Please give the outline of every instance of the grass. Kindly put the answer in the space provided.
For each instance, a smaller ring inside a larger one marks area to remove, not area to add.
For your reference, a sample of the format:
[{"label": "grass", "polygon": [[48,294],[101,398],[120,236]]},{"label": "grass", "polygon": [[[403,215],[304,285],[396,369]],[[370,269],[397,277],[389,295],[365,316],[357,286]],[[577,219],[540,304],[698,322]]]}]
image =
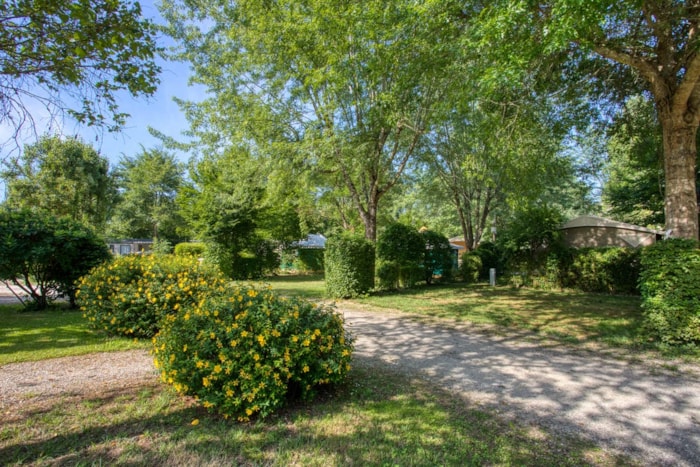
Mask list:
[{"label": "grass", "polygon": [[85,354],[97,352],[123,350],[146,347],[145,343],[123,338],[110,338],[88,329],[81,312],[60,307],[40,312],[26,312],[18,305],[1,305],[0,310],[0,365],[15,362],[32,361],[64,356]]},{"label": "grass", "polygon": [[562,465],[633,465],[633,460],[612,455],[579,438],[554,434],[533,426],[520,424],[437,389],[425,382],[400,375],[386,368],[361,361],[352,371],[346,384],[322,395],[316,403],[292,402],[289,408],[267,419],[244,424],[228,421],[202,411],[186,398],[176,396],[170,389],[155,383],[134,387],[116,387],[112,391],[80,397],[70,396],[52,401],[26,402],[6,417],[0,430],[0,464],[7,465],[306,465],[312,466],[355,465]]},{"label": "grass", "polygon": [[302,297],[311,300],[323,300],[325,297],[325,283],[322,275],[284,275],[269,277],[265,279],[265,283],[269,284],[276,291],[284,295]]}]

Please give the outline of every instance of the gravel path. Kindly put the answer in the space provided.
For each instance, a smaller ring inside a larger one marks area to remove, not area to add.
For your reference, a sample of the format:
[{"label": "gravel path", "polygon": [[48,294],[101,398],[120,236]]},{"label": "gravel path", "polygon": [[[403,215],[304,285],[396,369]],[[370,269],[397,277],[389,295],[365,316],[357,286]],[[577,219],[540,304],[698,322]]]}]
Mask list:
[{"label": "gravel path", "polygon": [[350,329],[356,336],[356,356],[379,359],[403,371],[428,376],[430,380],[448,389],[464,394],[471,400],[490,405],[521,419],[534,421],[561,433],[575,433],[593,440],[598,444],[639,458],[649,465],[700,465],[700,381],[694,372],[682,374],[606,356],[588,351],[578,351],[558,346],[547,347],[515,335],[500,336],[478,332],[468,332],[423,324],[400,315],[343,310]]},{"label": "gravel path", "polygon": [[[558,432],[587,437],[602,446],[641,458],[647,465],[700,465],[700,398],[698,373],[665,371],[659,367],[636,363],[595,352],[573,350],[559,346],[546,346],[513,333],[505,336],[428,325],[412,320],[404,315],[342,309],[351,332],[356,336],[356,357],[381,361],[401,371],[427,377],[434,383],[467,396],[472,401],[494,407],[499,411],[526,421],[532,421]],[[0,366],[0,410],[7,416],[24,401],[80,394],[98,388],[130,385],[142,381],[155,381],[157,377],[148,352],[130,351],[64,358]]]}]

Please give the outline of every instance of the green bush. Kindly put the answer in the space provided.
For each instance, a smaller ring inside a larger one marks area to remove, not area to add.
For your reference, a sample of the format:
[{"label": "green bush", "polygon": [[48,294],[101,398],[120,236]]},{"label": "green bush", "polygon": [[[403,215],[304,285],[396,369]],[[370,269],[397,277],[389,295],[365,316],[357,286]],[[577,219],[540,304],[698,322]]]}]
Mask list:
[{"label": "green bush", "polygon": [[599,293],[626,294],[637,294],[640,268],[640,249],[614,247],[606,248],[586,248],[571,250],[559,255],[560,283],[562,287],[568,287],[586,292]]},{"label": "green bush", "polygon": [[261,239],[250,239],[245,247],[238,250],[232,250],[219,243],[209,243],[205,250],[205,258],[208,263],[218,266],[224,275],[235,280],[247,280],[263,278],[278,269],[280,264],[280,258],[276,251],[276,247],[272,242]]},{"label": "green bush", "polygon": [[410,288],[420,281],[425,279],[424,263],[426,248],[424,239],[416,229],[400,223],[394,223],[387,226],[378,239],[376,248],[377,254],[377,260],[383,263],[390,262],[398,265],[399,284],[403,287]]},{"label": "green bush", "polygon": [[324,260],[326,291],[327,295],[332,298],[350,298],[366,293],[374,287],[375,252],[373,243],[363,238],[354,236],[339,236],[331,238],[327,241]]},{"label": "green bush", "polygon": [[398,288],[399,284],[399,266],[397,262],[393,261],[382,261],[378,263],[376,273],[377,287],[382,290],[394,290]]},{"label": "green bush", "polygon": [[38,309],[45,309],[51,301],[59,297],[68,297],[71,306],[75,306],[76,280],[96,266],[110,258],[109,250],[105,242],[96,235],[91,229],[76,222],[26,210],[17,211],[4,209],[0,211],[0,280],[7,281],[21,288],[31,299],[24,305]]},{"label": "green bush", "polygon": [[481,257],[474,251],[462,254],[462,262],[460,266],[460,274],[463,280],[468,283],[474,283],[479,280],[482,268],[482,262]]},{"label": "green bush", "polygon": [[180,243],[175,246],[174,251],[175,256],[188,256],[198,258],[203,257],[205,252],[205,244],[197,242],[188,242],[186,243]]},{"label": "green bush", "polygon": [[480,258],[481,262],[481,269],[479,273],[479,279],[488,281],[491,268],[495,268],[500,276],[507,274],[507,263],[506,254],[501,245],[490,242],[483,242],[472,252]]},{"label": "green bush", "polygon": [[451,247],[448,238],[436,232],[429,230],[425,230],[419,233],[422,236],[424,244],[424,278],[427,284],[431,284],[435,277],[439,277],[441,281],[445,282],[451,280],[453,276],[453,256]]},{"label": "green bush", "polygon": [[641,262],[640,287],[642,298],[642,305],[645,315],[644,329],[649,336],[669,345],[700,345],[700,252],[697,242],[692,240],[670,239],[642,249]]},{"label": "green bush", "polygon": [[291,270],[303,273],[320,272],[324,271],[324,250],[319,248],[299,248],[295,249],[288,249],[283,251],[280,258],[280,267],[284,270]]},{"label": "green bush", "polygon": [[142,256],[128,255],[119,257],[94,269],[80,280],[77,295],[78,304],[93,328],[106,331],[109,335],[120,335],[141,338],[151,338],[158,330],[163,316],[174,313],[181,307],[198,302],[210,293],[223,291],[225,283],[223,276],[216,270],[199,264],[196,259],[170,256]]},{"label": "green bush", "polygon": [[255,414],[265,417],[283,405],[289,393],[297,391],[306,399],[311,398],[319,385],[338,383],[345,377],[349,367],[352,349],[351,341],[345,332],[342,317],[331,309],[295,299],[281,298],[269,291],[242,287],[231,291],[229,295],[211,297],[198,304],[191,304],[168,316],[162,329],[153,339],[156,364],[164,381],[171,384],[181,393],[194,396],[204,406],[225,416],[245,421]]}]

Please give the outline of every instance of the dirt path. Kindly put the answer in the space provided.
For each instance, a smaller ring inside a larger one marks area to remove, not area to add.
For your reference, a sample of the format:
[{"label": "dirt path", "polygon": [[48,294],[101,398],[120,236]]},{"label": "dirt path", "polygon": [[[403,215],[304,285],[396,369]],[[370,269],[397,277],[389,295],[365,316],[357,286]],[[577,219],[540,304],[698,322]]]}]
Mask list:
[{"label": "dirt path", "polygon": [[[594,352],[573,350],[560,346],[545,346],[514,333],[505,336],[426,325],[399,314],[379,313],[341,309],[352,333],[356,336],[355,353],[357,357],[386,363],[401,371],[426,377],[434,383],[467,396],[470,400],[493,408],[500,413],[536,423],[560,433],[569,433],[587,437],[599,445],[637,457],[649,465],[700,465],[700,380],[697,373],[666,371],[662,368],[636,363]],[[6,417],[24,398],[48,398],[106,387],[116,383],[156,380],[151,357],[144,351],[127,352],[98,354],[0,366],[0,408]]]},{"label": "dirt path", "polygon": [[517,336],[501,336],[429,326],[396,314],[380,314],[344,309],[344,314],[350,329],[357,337],[355,355],[381,360],[403,371],[424,375],[437,384],[522,419],[531,420],[560,432],[577,433],[593,440],[598,444],[638,457],[650,465],[700,465],[700,380],[692,374],[683,374],[629,362],[587,351],[576,351],[559,346],[547,347]]}]

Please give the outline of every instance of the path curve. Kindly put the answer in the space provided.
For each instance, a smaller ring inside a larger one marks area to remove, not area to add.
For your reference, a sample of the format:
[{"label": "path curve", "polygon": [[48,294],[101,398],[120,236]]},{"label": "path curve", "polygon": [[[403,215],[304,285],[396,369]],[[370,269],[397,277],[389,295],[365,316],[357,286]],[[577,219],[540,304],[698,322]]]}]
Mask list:
[{"label": "path curve", "polygon": [[377,359],[405,371],[426,376],[433,382],[464,395],[473,401],[496,407],[521,419],[530,420],[560,432],[583,435],[599,445],[632,455],[651,465],[700,465],[700,379],[692,374],[665,371],[588,351],[581,351],[561,346],[545,346],[514,335],[499,336],[492,333],[469,332],[421,323],[404,315],[359,311],[340,307],[350,330],[356,337],[356,356]]}]

